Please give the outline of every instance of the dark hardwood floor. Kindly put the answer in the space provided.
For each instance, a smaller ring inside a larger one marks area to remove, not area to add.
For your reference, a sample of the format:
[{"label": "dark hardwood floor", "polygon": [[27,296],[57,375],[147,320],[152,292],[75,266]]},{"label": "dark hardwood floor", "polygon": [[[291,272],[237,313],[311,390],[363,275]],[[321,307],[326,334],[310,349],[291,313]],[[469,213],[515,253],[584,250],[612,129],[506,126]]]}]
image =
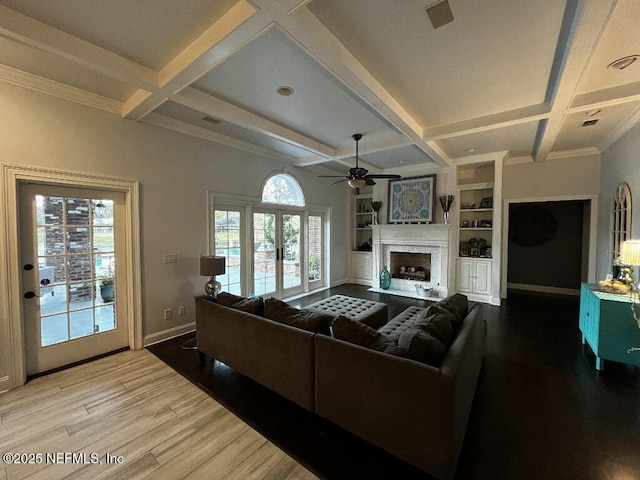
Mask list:
[{"label": "dark hardwood floor", "polygon": [[[640,368],[607,361],[602,372],[596,371],[594,354],[581,344],[578,322],[578,298],[511,292],[502,307],[484,305],[484,315],[488,323],[488,345],[457,470],[456,479],[486,480],[535,479],[627,480],[640,478]],[[151,346],[149,350],[203,389],[321,478],[422,479],[430,477],[333,425],[316,417],[218,362],[201,364],[196,351],[182,349],[191,334]],[[359,285],[344,285],[289,302],[300,307],[337,293],[388,303],[390,319],[411,305],[425,305],[429,302],[369,292]]]}]

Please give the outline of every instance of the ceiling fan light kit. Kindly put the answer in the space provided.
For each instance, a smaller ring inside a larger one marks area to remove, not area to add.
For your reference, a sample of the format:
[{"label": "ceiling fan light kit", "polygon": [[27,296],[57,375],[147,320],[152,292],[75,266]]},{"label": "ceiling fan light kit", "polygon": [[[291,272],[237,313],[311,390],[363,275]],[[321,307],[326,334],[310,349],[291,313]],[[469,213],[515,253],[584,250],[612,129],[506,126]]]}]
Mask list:
[{"label": "ceiling fan light kit", "polygon": [[[346,181],[349,186],[354,189],[358,189],[368,185],[376,185],[374,178],[383,179],[398,179],[402,176],[395,174],[369,174],[367,169],[359,167],[359,154],[358,143],[361,139],[363,135],[359,133],[352,135],[352,137],[356,143],[355,167],[349,169],[346,176],[342,179],[332,184],[340,183]],[[330,175],[322,175],[318,177],[340,177],[342,176]]]}]

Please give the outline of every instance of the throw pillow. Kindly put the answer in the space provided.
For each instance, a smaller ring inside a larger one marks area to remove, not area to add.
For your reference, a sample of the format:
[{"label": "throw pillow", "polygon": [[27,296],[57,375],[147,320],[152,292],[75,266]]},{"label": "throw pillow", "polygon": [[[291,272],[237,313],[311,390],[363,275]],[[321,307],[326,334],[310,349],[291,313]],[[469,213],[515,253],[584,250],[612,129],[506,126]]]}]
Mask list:
[{"label": "throw pillow", "polygon": [[331,331],[334,338],[392,355],[406,357],[407,353],[405,349],[399,347],[390,339],[364,323],[342,316],[335,317],[331,324]]},{"label": "throw pillow", "polygon": [[419,329],[409,329],[402,333],[398,342],[398,346],[405,349],[408,353],[409,358],[435,367],[439,367],[442,360],[445,356],[447,352],[447,347],[439,340],[429,333]]},{"label": "throw pillow", "polygon": [[288,304],[280,299],[270,298],[264,301],[264,314],[265,318],[269,319],[305,330],[326,335],[330,335],[330,324],[333,318],[331,315],[299,309]]},{"label": "throw pillow", "polygon": [[455,315],[441,307],[436,305],[432,305],[419,317],[415,321],[414,327],[429,333],[438,339],[448,348],[453,342],[454,334],[453,323],[457,322]]},{"label": "throw pillow", "polygon": [[262,316],[264,310],[263,301],[261,297],[247,298],[226,292],[220,292],[216,298],[217,303],[232,308],[256,315]]},{"label": "throw pillow", "polygon": [[444,308],[455,315],[457,321],[453,325],[455,331],[458,328],[466,316],[467,315],[469,306],[467,297],[459,293],[455,294],[455,295],[445,298],[434,305]]}]

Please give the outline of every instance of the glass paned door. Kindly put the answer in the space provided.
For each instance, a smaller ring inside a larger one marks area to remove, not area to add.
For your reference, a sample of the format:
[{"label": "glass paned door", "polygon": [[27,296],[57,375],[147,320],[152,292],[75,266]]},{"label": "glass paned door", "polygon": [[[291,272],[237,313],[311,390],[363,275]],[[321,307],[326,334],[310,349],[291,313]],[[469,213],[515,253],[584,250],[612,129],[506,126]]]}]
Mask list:
[{"label": "glass paned door", "polygon": [[21,190],[21,230],[27,369],[28,374],[37,373],[123,347],[128,345],[126,319],[122,308],[118,308],[116,291],[120,288],[117,281],[117,216],[123,204],[123,194],[102,194],[108,198],[98,198],[95,192],[80,189],[34,185],[22,185]]},{"label": "glass paned door", "polygon": [[301,260],[303,254],[302,231],[302,215],[298,213],[292,213],[280,211],[253,212],[253,242],[254,246],[253,257],[253,293],[259,296],[271,296],[282,297],[301,292],[303,288],[301,266]]},{"label": "glass paned door", "polygon": [[276,268],[277,264],[276,255],[276,213],[263,213],[255,212],[253,215],[253,244],[254,248],[253,255],[253,293],[259,296],[271,296],[275,295],[277,291],[276,276]]},{"label": "glass paned door", "polygon": [[225,257],[225,275],[217,275],[216,279],[222,284],[222,290],[231,293],[238,295],[242,295],[242,262],[243,252],[241,212],[238,210],[230,210],[216,209],[214,212],[214,231],[215,255]]}]

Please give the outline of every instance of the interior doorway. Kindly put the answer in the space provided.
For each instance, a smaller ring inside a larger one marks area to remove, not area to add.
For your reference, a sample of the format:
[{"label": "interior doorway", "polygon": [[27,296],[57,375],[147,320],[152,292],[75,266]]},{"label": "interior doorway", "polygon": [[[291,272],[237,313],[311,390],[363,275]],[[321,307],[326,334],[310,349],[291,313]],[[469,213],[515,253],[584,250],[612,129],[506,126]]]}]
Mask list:
[{"label": "interior doorway", "polygon": [[591,200],[558,200],[515,203],[510,203],[508,208],[507,263],[507,288],[561,294],[579,295],[580,283],[588,281],[589,271]]}]

